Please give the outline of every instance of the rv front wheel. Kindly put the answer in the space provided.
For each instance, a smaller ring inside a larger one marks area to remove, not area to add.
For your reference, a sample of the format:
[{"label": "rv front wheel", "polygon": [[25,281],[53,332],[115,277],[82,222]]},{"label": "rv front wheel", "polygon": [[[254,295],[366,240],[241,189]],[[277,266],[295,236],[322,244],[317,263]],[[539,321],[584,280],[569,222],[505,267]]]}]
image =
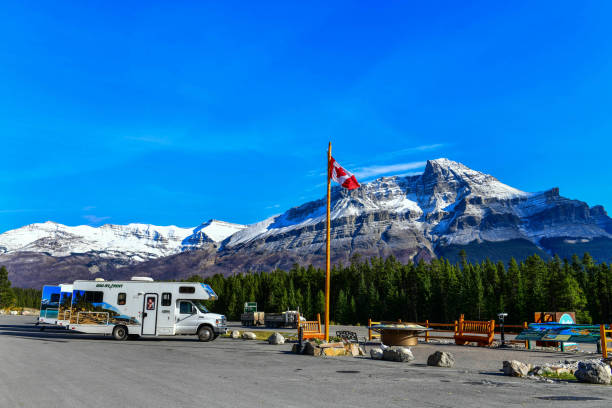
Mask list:
[{"label": "rv front wheel", "polygon": [[115,340],[117,340],[122,341],[127,339],[128,335],[128,331],[126,327],[124,326],[115,326],[112,333]]},{"label": "rv front wheel", "polygon": [[214,338],[214,334],[212,330],[209,326],[204,326],[200,327],[197,333],[199,341],[207,342],[213,340]]}]

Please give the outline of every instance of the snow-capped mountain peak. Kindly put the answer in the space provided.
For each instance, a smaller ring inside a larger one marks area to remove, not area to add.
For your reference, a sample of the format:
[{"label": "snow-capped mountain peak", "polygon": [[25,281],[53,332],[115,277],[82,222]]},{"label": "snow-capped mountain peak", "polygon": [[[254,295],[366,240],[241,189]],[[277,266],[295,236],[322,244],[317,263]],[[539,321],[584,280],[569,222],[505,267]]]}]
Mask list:
[{"label": "snow-capped mountain peak", "polygon": [[[612,220],[601,206],[589,207],[586,203],[561,197],[557,188],[535,193],[528,193],[509,186],[490,175],[469,168],[460,163],[443,158],[428,161],[423,173],[418,175],[383,177],[364,184],[358,189],[350,191],[335,185],[331,191],[331,234],[332,262],[348,263],[354,253],[366,257],[393,255],[404,262],[445,256],[462,248],[497,257],[499,253],[524,254],[552,254],[559,250],[576,251],[588,250],[588,246],[603,253],[612,251]],[[248,226],[210,220],[194,228],[167,227],[139,224],[70,227],[52,222],[29,225],[0,235],[0,261],[9,267],[9,271],[20,285],[49,282],[44,278],[51,269],[59,282],[101,273],[125,277],[136,271],[143,276],[155,275],[167,279],[190,276],[196,273],[210,274],[292,268],[293,263],[323,265],[325,250],[326,199],[322,198],[292,208],[285,212]]]},{"label": "snow-capped mountain peak", "polygon": [[184,250],[197,248],[206,243],[217,244],[245,226],[215,220],[211,220],[195,228],[183,228],[175,226],[158,226],[147,224],[132,223],[125,225],[106,224],[99,227],[94,227],[85,225],[75,226],[68,226],[49,221],[42,223],[32,224],[0,234],[0,253],[27,252],[36,252],[47,253],[53,256],[68,256],[72,254],[95,252],[114,257],[123,254],[128,258],[139,260],[148,259],[175,254]]}]

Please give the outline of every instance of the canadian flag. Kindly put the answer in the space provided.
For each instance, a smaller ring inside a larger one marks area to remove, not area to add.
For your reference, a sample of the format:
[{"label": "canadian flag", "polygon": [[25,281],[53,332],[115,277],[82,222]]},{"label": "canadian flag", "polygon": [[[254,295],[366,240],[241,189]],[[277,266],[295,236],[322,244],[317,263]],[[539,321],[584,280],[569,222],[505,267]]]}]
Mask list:
[{"label": "canadian flag", "polygon": [[329,165],[329,172],[331,179],[338,183],[344,188],[351,190],[360,187],[360,185],[353,174],[349,172],[339,165],[339,164],[332,156]]}]

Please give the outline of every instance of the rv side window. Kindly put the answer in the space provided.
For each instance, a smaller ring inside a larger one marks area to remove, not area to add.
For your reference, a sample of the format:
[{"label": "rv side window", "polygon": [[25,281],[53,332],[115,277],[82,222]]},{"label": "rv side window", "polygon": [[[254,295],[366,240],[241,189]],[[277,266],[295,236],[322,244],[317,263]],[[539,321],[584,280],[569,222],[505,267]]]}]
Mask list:
[{"label": "rv side window", "polygon": [[180,314],[193,314],[193,305],[189,302],[181,302],[180,305]]},{"label": "rv side window", "polygon": [[60,301],[60,294],[52,294],[50,298],[50,302],[55,303]]},{"label": "rv side window", "polygon": [[103,302],[103,292],[99,291],[85,291],[85,301],[89,303],[99,303]]},{"label": "rv side window", "polygon": [[118,296],[117,301],[118,305],[125,305],[126,303],[126,293],[122,292],[118,294]]},{"label": "rv side window", "polygon": [[183,286],[179,287],[179,293],[195,293],[195,287],[191,286]]},{"label": "rv side window", "polygon": [[171,293],[162,293],[162,297],[161,304],[163,306],[171,306],[171,303],[172,297]]}]

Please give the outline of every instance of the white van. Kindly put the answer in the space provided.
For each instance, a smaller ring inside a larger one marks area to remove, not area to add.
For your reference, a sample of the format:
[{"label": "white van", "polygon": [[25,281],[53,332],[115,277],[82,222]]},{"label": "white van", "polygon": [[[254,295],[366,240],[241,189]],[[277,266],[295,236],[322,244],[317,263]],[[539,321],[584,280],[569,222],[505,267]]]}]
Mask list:
[{"label": "white van", "polygon": [[155,282],[150,278],[133,277],[131,281],[75,281],[73,285],[72,303],[70,317],[69,330],[86,333],[111,335],[118,340],[124,340],[129,337],[171,335],[197,335],[200,341],[211,341],[227,330],[225,316],[209,312],[201,302],[205,300],[216,300],[217,296],[210,286],[206,284],[189,282]]}]

